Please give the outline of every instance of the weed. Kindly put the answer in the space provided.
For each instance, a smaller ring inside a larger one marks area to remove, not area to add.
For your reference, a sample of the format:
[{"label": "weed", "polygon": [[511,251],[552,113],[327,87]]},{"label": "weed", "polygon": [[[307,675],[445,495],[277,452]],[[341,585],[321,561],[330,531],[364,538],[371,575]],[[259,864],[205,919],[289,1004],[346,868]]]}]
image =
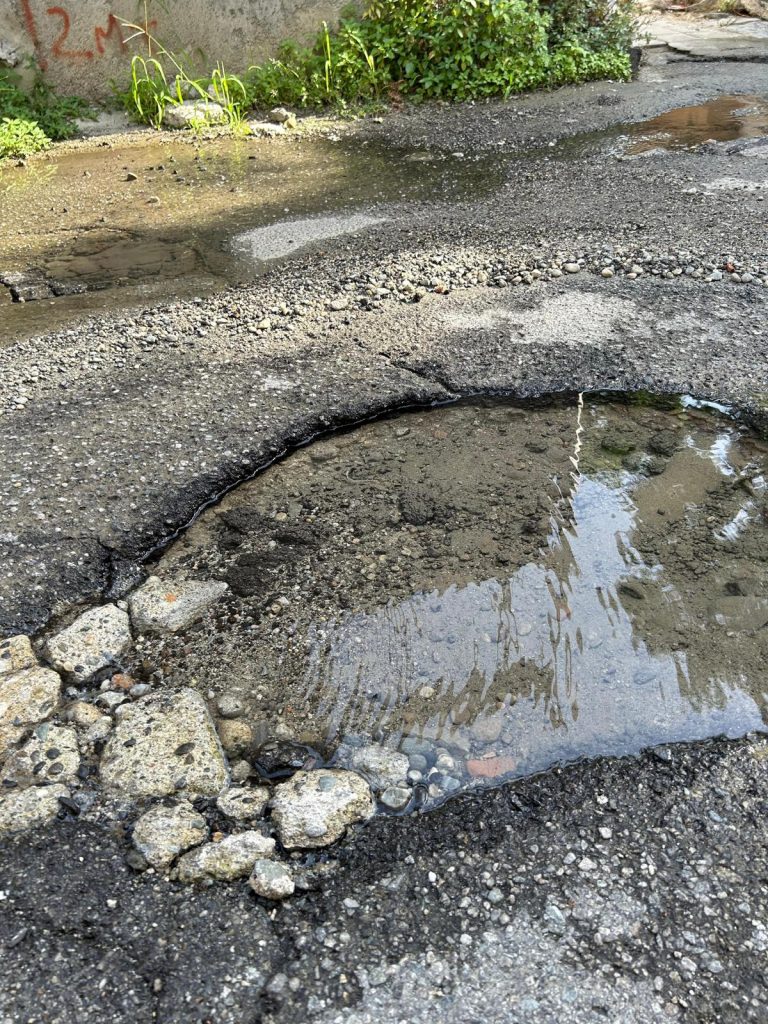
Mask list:
[{"label": "weed", "polygon": [[19,118],[3,117],[0,121],[0,160],[11,157],[18,158],[47,149],[51,144],[51,140],[35,121]]},{"label": "weed", "polygon": [[76,131],[76,118],[95,118],[95,113],[84,99],[73,96],[60,96],[44,81],[38,72],[30,89],[26,90],[22,87],[20,74],[8,69],[1,69],[0,74],[0,118],[34,122],[49,140],[56,141],[72,137]]},{"label": "weed", "polygon": [[303,49],[287,43],[273,60],[250,68],[245,80],[255,103],[263,107],[278,102],[294,105],[342,107],[376,101],[394,88],[416,100],[433,99],[468,100],[497,95],[505,96],[531,88],[604,77],[627,79],[630,71],[628,52],[634,26],[634,0],[477,0],[371,0],[364,17],[345,17],[333,35],[324,24],[314,47]]}]

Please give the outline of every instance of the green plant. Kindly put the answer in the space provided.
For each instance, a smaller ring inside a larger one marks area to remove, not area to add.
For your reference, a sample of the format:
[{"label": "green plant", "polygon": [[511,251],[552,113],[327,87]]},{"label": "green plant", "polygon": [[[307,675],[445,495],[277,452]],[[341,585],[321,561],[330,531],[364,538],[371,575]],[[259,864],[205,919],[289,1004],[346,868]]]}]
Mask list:
[{"label": "green plant", "polygon": [[189,126],[199,133],[209,124],[204,105],[210,101],[218,103],[224,111],[224,120],[234,132],[242,131],[245,112],[250,103],[246,87],[240,78],[227,72],[218,64],[210,76],[194,76],[188,69],[190,63],[185,56],[173,53],[138,25],[123,21],[123,28],[133,29],[147,36],[148,50],[153,56],[134,55],[131,62],[131,73],[127,88],[121,90],[113,85],[113,89],[127,111],[138,120],[157,128],[161,128],[167,107],[180,105],[188,99],[199,100],[201,105],[199,115],[192,118]]},{"label": "green plant", "polygon": [[11,157],[23,157],[47,149],[52,142],[36,122],[21,118],[15,118],[3,117],[0,121],[0,159]]},{"label": "green plant", "polygon": [[35,122],[48,138],[55,141],[72,137],[77,130],[76,119],[81,118],[95,118],[95,113],[84,99],[74,96],[59,96],[42,78],[38,71],[30,89],[23,89],[21,75],[9,69],[1,69],[0,74],[0,117]]},{"label": "green plant", "polygon": [[264,107],[281,101],[290,105],[343,106],[377,101],[388,91],[396,90],[417,99],[468,100],[497,95],[504,96],[527,89],[603,77],[628,78],[630,70],[628,51],[634,28],[634,0],[519,0],[371,0],[364,16],[345,16],[335,34],[324,24],[314,46],[304,49],[285,43],[275,59],[250,68],[245,80],[254,103]]}]

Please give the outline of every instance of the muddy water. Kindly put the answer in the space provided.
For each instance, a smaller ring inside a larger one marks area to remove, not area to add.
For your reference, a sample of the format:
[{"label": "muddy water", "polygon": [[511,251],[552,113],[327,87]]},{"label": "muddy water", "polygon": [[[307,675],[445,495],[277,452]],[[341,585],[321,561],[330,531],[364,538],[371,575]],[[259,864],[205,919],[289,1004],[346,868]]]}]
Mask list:
[{"label": "muddy water", "polygon": [[721,97],[703,104],[676,108],[661,115],[644,121],[615,126],[601,131],[576,135],[565,140],[549,152],[553,157],[564,159],[606,152],[616,156],[637,157],[660,151],[678,152],[695,149],[708,141],[725,142],[743,139],[758,139],[768,135],[768,100],[762,96],[735,95]]},{"label": "muddy water", "polygon": [[[53,328],[80,313],[191,295],[253,278],[271,260],[344,233],[376,229],[400,203],[444,198],[447,202],[477,196],[499,184],[502,172],[498,160],[471,161],[350,141],[220,140],[197,145],[179,141],[53,154],[24,168],[0,167],[0,228],[3,237],[0,277],[9,287],[0,289],[0,308],[5,339]],[[21,295],[25,303],[12,302],[12,295]]]},{"label": "muddy water", "polygon": [[612,403],[590,397],[525,407],[503,402],[456,405],[377,422],[302,450],[236,491],[202,517],[159,563],[158,573],[226,578],[234,594],[217,619],[191,634],[146,648],[144,658],[171,679],[194,683],[211,698],[232,701],[253,728],[254,743],[248,755],[256,769],[274,765],[276,738],[299,764],[305,755],[348,763],[358,746],[376,742],[409,753],[413,800],[429,805],[468,788],[488,785],[584,757],[631,754],[649,746],[765,728],[768,642],[768,447],[732,421],[710,410],[672,400],[665,410],[640,398]]}]

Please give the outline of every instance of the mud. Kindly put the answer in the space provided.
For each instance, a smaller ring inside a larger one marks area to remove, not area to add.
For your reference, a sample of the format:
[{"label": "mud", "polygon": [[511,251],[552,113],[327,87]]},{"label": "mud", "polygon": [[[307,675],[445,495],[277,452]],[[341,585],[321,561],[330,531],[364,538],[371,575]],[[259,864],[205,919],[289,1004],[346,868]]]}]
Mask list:
[{"label": "mud", "polygon": [[191,679],[209,698],[236,702],[253,728],[256,770],[279,770],[270,740],[305,745],[322,758],[345,762],[359,745],[375,740],[411,755],[415,801],[431,805],[465,789],[489,785],[588,756],[633,754],[648,746],[719,735],[736,736],[764,728],[766,694],[761,668],[768,653],[768,544],[764,471],[768,449],[758,438],[711,409],[642,395],[616,403],[589,397],[528,406],[496,401],[463,404],[387,419],[317,443],[278,464],[210,510],[160,559],[158,573],[224,578],[235,595],[218,620],[178,640],[142,642],[141,663],[171,682]]},{"label": "mud", "polygon": [[[447,202],[481,196],[501,184],[501,164],[491,157],[467,161],[445,155],[346,140],[304,139],[300,145],[288,140],[218,139],[193,144],[187,139],[167,140],[157,144],[141,145],[127,142],[116,148],[63,151],[35,161],[27,167],[0,167],[0,220],[5,238],[0,265],[0,302],[3,312],[3,341],[57,327],[76,316],[106,308],[138,306],[170,297],[175,300],[254,279],[272,259],[342,234],[370,230],[387,218],[390,207],[439,197]],[[346,216],[328,225],[328,217],[339,210]]]}]

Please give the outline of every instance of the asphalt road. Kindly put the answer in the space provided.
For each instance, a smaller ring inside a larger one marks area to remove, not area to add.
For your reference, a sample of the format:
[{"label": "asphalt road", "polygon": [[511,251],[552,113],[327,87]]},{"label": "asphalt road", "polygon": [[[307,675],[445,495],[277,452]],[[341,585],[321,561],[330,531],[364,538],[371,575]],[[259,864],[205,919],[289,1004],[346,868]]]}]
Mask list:
[{"label": "asphalt road", "polygon": [[[763,190],[707,190],[716,178],[763,181],[765,161],[717,147],[627,162],[599,153],[522,160],[498,194],[456,206],[424,203],[363,239],[341,239],[275,268],[259,283],[201,301],[110,317],[7,347],[0,354],[4,409],[0,432],[0,633],[37,630],[82,602],[118,595],[139,575],[142,556],[188,521],[204,503],[311,435],[400,407],[495,389],[521,394],[613,388],[684,392],[731,403],[763,425],[767,386],[766,287],[663,275],[692,262],[767,267]],[[210,1022],[519,1021],[755,1022],[768,1020],[765,743],[749,737],[651,753],[638,759],[584,764],[402,819],[378,819],[335,854],[316,886],[274,909],[258,903],[242,883],[197,892],[127,868],[121,822],[67,820],[0,849],[0,942],[5,943],[0,1022]],[[529,145],[731,92],[768,93],[766,65],[674,62],[649,68],[643,80],[624,87],[599,84],[515,103],[398,115],[367,132],[424,146],[485,150],[502,136]],[[649,268],[635,280],[583,270],[551,280],[512,286],[517,267],[579,258],[598,267],[620,251]],[[449,282],[416,302],[385,296],[333,310],[329,304],[375,283],[406,278]],[[277,326],[251,333],[266,314]]]}]

